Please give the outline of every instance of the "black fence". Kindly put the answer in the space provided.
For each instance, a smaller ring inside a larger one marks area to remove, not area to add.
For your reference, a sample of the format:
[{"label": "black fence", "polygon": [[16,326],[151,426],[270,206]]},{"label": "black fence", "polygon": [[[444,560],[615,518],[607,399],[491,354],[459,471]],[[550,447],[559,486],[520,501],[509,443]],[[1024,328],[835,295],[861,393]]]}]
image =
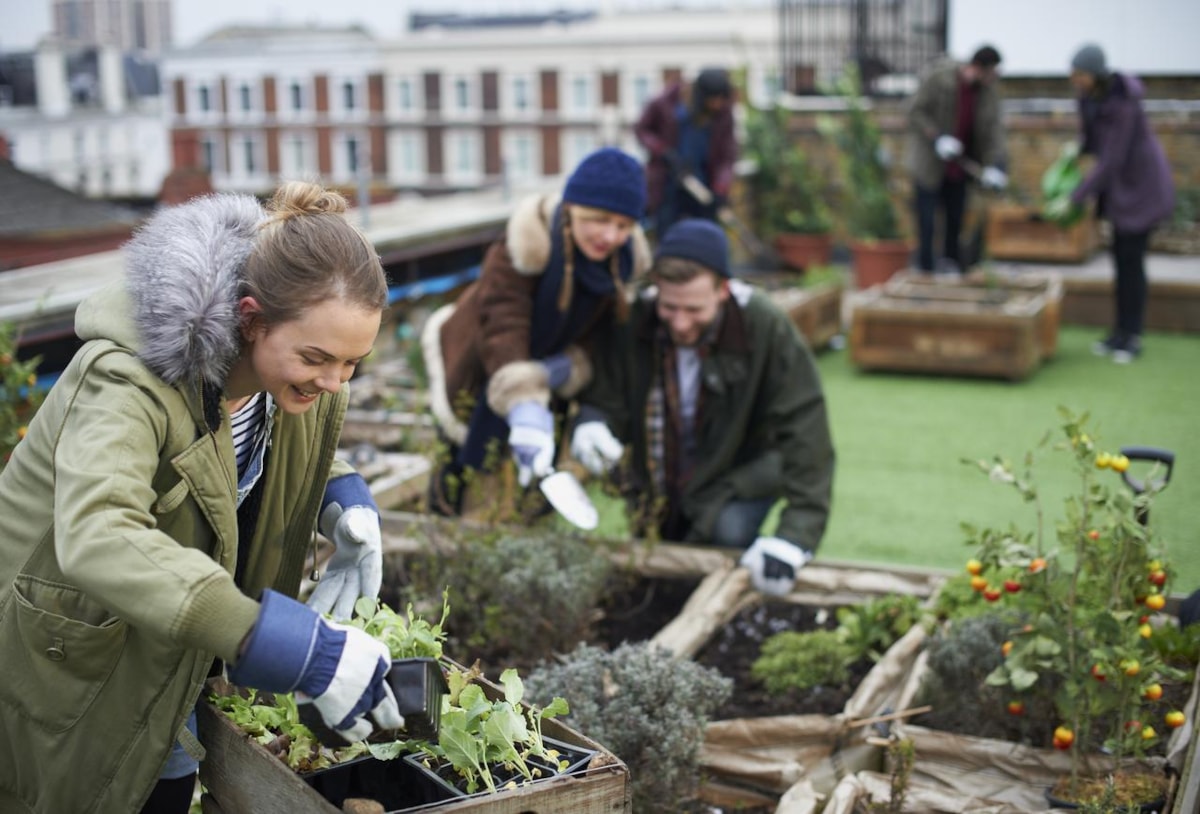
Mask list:
[{"label": "black fence", "polygon": [[947,43],[947,0],[778,0],[782,87],[791,93],[809,95],[826,93],[848,64],[857,64],[862,78],[864,92],[874,96],[905,95],[915,90],[918,74],[928,62],[945,52]]}]

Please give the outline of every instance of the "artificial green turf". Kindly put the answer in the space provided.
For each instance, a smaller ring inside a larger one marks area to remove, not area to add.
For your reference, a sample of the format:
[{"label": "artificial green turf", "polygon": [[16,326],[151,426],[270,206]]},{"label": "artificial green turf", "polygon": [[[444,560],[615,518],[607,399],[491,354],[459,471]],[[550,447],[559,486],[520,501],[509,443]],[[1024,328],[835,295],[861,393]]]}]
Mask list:
[{"label": "artificial green turf", "polygon": [[[1055,357],[1022,382],[864,372],[851,365],[849,350],[821,351],[818,361],[827,400],[837,459],[832,513],[819,556],[848,560],[960,569],[970,553],[958,524],[1006,527],[1011,521],[1030,531],[1035,528],[1035,511],[1010,488],[993,483],[962,460],[1003,456],[1017,463],[1051,430],[1054,442],[1062,438],[1058,405],[1090,414],[1091,436],[1106,450],[1132,445],[1165,447],[1177,455],[1170,483],[1156,499],[1150,515],[1150,529],[1167,544],[1173,569],[1170,592],[1187,594],[1200,584],[1200,336],[1152,333],[1145,338],[1143,357],[1124,367],[1092,354],[1089,347],[1101,334],[1094,328],[1062,327]],[[1035,474],[1047,519],[1047,540],[1053,544],[1054,522],[1063,516],[1064,500],[1074,484],[1067,455],[1042,449]],[[1120,476],[1105,470],[1115,487],[1120,485]]]}]

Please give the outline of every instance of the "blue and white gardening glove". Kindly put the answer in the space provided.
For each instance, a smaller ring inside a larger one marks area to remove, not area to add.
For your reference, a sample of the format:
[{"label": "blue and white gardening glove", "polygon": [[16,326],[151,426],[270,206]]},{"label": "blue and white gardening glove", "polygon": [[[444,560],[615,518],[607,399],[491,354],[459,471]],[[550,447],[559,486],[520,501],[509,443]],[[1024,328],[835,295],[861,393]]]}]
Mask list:
[{"label": "blue and white gardening glove", "polygon": [[760,536],[746,549],[738,563],[749,570],[754,588],[762,593],[777,596],[784,596],[791,592],[794,586],[797,572],[806,564],[813,559],[813,553],[781,538]]},{"label": "blue and white gardening glove", "polygon": [[336,545],[336,550],[307,603],[319,614],[330,614],[337,620],[350,619],[359,596],[377,599],[382,581],[382,540],[379,514],[366,482],[358,473],[352,473],[329,480],[327,485],[318,523],[319,531]]},{"label": "blue and white gardening glove", "polygon": [[510,428],[508,442],[518,469],[518,482],[523,487],[527,487],[534,477],[541,478],[553,472],[555,449],[553,434],[554,417],[546,407],[535,401],[517,403],[510,411],[507,418]]},{"label": "blue and white gardening glove", "polygon": [[1000,169],[993,166],[988,166],[981,171],[980,181],[983,187],[990,190],[1002,190],[1008,185],[1008,176]]},{"label": "blue and white gardening glove", "polygon": [[621,459],[624,450],[623,446],[603,421],[591,420],[578,424],[572,436],[571,455],[578,461],[593,475],[599,476],[611,471]]},{"label": "blue and white gardening glove", "polygon": [[963,154],[963,144],[957,137],[945,134],[938,137],[934,144],[935,151],[940,159],[944,161],[949,161],[959,157]]},{"label": "blue and white gardening glove", "polygon": [[349,742],[363,741],[377,727],[385,730],[398,729],[405,726],[393,693],[384,678],[392,663],[388,647],[362,630],[327,621],[308,606],[267,588],[264,593],[258,618],[248,637],[238,662],[228,668],[229,679],[237,685],[273,692],[296,692],[308,696],[326,724]]}]

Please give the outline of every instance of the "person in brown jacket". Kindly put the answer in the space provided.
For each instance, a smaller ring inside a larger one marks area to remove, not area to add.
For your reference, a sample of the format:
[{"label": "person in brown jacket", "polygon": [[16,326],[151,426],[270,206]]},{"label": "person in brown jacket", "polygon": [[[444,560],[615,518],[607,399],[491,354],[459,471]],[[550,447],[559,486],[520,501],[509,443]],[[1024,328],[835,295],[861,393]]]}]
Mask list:
[{"label": "person in brown jacket", "polygon": [[[956,272],[965,271],[960,249],[960,235],[967,199],[968,183],[973,175],[987,189],[1004,189],[1008,179],[1002,168],[1006,162],[1005,137],[996,82],[1000,55],[992,46],[982,46],[966,64],[943,58],[933,64],[924,74],[908,110],[908,167],[913,181],[918,229],[918,269],[926,273],[941,270]],[[938,208],[944,213],[944,246],[940,263],[935,261],[934,226]]]},{"label": "person in brown jacket", "polygon": [[618,149],[604,147],[587,156],[568,178],[561,197],[535,196],[520,203],[506,226],[505,236],[487,250],[479,278],[457,300],[432,314],[422,331],[422,347],[429,380],[431,409],[448,452],[431,479],[430,510],[445,514],[461,514],[465,473],[494,470],[505,445],[511,450],[522,488],[552,472],[556,455],[556,413],[562,416],[570,399],[592,380],[589,340],[595,327],[605,321],[627,318],[626,284],[650,266],[650,251],[638,222],[646,207],[645,177],[639,161]]}]

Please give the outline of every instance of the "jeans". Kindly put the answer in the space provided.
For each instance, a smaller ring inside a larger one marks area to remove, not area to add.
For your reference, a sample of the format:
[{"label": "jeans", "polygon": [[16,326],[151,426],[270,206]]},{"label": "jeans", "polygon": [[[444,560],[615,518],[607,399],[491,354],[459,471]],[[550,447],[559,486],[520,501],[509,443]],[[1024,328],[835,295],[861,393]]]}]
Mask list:
[{"label": "jeans", "polygon": [[1139,336],[1143,333],[1144,315],[1147,297],[1147,282],[1145,272],[1145,258],[1150,232],[1123,232],[1114,230],[1111,249],[1115,267],[1115,325],[1117,334],[1128,336]]},{"label": "jeans", "polygon": [[775,502],[776,498],[766,498],[753,500],[731,500],[720,510],[713,528],[711,544],[715,546],[746,549],[755,539],[762,524]]},{"label": "jeans", "polygon": [[915,205],[918,224],[918,269],[927,272],[935,271],[935,261],[933,245],[937,209],[941,207],[944,211],[944,257],[962,268],[959,239],[967,200],[967,182],[944,180],[938,189],[927,189],[916,185]]}]

